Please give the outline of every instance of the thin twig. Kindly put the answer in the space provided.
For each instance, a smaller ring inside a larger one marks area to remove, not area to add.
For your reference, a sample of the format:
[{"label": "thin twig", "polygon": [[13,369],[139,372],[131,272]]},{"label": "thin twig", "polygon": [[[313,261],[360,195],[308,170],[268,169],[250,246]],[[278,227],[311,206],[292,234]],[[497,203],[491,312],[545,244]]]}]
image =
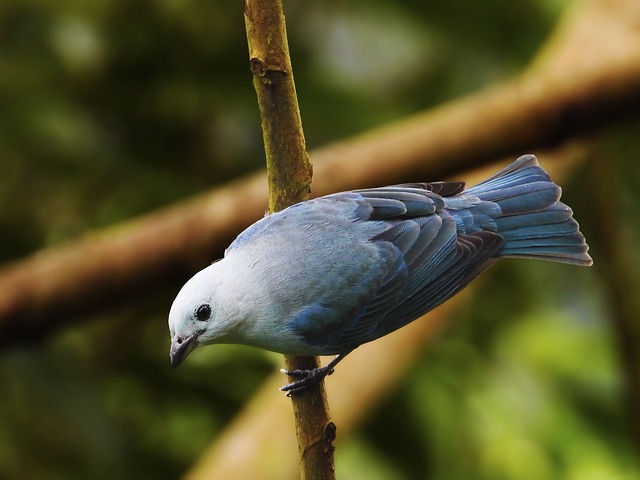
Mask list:
[{"label": "thin twig", "polygon": [[[267,166],[269,190],[269,211],[277,211],[297,202],[308,199],[312,173],[312,167],[307,153],[296,94],[287,40],[285,23],[281,0],[245,0],[245,20],[253,81],[260,109]],[[330,420],[323,381],[310,388],[291,397],[292,401],[298,445],[301,475],[302,479],[335,479],[334,455],[335,426]],[[312,369],[319,366],[318,358],[285,356],[285,367],[290,370]]]}]

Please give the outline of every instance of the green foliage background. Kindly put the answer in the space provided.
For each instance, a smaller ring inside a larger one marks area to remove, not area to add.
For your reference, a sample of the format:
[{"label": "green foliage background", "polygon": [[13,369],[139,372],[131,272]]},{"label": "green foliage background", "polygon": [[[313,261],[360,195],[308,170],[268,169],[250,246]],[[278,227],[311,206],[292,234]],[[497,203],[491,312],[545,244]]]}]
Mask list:
[{"label": "green foliage background", "polygon": [[[175,0],[3,0],[0,5],[0,261],[8,261],[173,202],[263,166],[262,138],[248,63],[241,1]],[[592,245],[596,266],[590,270],[520,261],[504,262],[448,331],[358,432],[340,444],[337,455],[338,473],[348,479],[632,479],[640,473],[623,398],[625,388],[606,292],[610,286],[597,267],[599,246]],[[176,371],[169,370],[166,314],[182,279],[175,278],[148,298],[106,309],[104,313],[41,342],[9,349],[0,354],[0,477],[28,479],[107,478],[175,478],[185,471],[281,360],[277,355],[230,345],[202,350]],[[285,4],[298,93],[309,148],[371,128],[505,79],[521,70],[533,56],[570,0],[489,0],[484,2],[385,0],[379,2],[310,0]],[[600,154],[606,156],[619,181],[620,205],[629,213],[637,203],[638,157],[637,121],[603,133],[598,140]],[[599,227],[586,186],[591,181],[586,167],[564,189],[589,240]],[[619,212],[637,238],[637,219]]]}]

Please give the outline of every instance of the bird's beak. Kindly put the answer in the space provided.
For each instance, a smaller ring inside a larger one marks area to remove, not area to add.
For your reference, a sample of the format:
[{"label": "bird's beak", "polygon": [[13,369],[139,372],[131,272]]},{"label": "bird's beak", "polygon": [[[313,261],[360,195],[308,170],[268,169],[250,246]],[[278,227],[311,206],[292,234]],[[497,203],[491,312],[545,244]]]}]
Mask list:
[{"label": "bird's beak", "polygon": [[170,353],[170,358],[171,366],[174,368],[181,364],[194,349],[198,344],[198,336],[196,332],[190,336],[185,338],[178,336],[172,338]]}]

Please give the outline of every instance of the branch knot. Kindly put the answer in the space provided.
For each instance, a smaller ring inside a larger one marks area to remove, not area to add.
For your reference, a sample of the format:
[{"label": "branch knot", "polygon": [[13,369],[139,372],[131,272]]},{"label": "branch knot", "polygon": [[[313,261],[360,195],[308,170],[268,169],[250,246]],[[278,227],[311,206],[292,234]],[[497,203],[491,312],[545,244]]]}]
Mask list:
[{"label": "branch knot", "polygon": [[287,69],[279,66],[274,63],[272,64],[257,57],[251,57],[250,60],[250,69],[253,75],[263,80],[266,84],[270,84],[274,81],[271,77],[275,74],[286,75],[289,73]]}]

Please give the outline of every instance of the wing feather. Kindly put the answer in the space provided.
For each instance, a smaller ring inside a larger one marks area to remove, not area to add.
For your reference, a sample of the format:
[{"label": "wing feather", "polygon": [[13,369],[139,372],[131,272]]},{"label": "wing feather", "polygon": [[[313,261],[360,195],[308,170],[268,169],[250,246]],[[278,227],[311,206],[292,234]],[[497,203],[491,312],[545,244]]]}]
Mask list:
[{"label": "wing feather", "polygon": [[[450,193],[463,188],[463,184],[447,182],[440,184],[414,184],[363,190],[334,195],[332,199],[355,203],[353,228],[376,233],[368,237],[368,242],[376,247],[380,260],[380,268],[375,272],[376,278],[361,279],[374,285],[348,308],[344,305],[333,305],[330,298],[308,308],[291,322],[292,327],[312,345],[327,353],[342,353],[404,326],[454,295],[490,264],[502,244],[502,237],[495,233],[480,231],[465,235],[458,234],[455,219],[444,208],[444,200],[432,190]],[[319,324],[326,326],[329,322],[332,328],[322,328]]]}]

